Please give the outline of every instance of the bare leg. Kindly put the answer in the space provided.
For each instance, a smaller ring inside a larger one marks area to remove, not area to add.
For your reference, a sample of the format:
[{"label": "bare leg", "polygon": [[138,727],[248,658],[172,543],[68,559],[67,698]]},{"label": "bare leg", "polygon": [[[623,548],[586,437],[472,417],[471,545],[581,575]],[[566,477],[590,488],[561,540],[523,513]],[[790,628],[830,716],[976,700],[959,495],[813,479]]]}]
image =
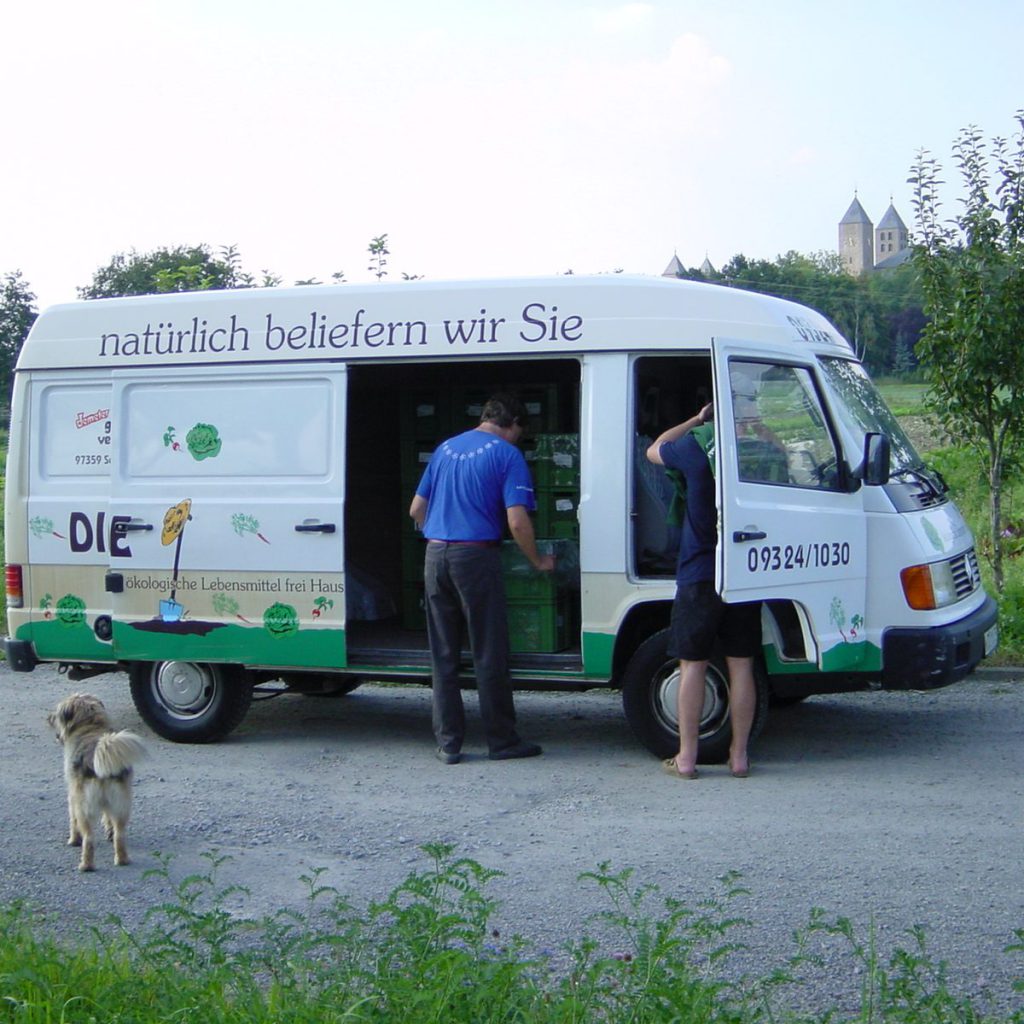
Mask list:
[{"label": "bare leg", "polygon": [[729,757],[730,770],[735,774],[746,773],[749,769],[748,742],[753,722],[756,704],[756,693],[752,658],[727,658],[730,687],[730,712],[732,735]]},{"label": "bare leg", "polygon": [[680,747],[676,760],[676,767],[681,774],[693,773],[696,769],[698,746],[700,717],[703,709],[705,692],[705,674],[708,661],[680,661],[680,680],[677,705],[679,723]]}]

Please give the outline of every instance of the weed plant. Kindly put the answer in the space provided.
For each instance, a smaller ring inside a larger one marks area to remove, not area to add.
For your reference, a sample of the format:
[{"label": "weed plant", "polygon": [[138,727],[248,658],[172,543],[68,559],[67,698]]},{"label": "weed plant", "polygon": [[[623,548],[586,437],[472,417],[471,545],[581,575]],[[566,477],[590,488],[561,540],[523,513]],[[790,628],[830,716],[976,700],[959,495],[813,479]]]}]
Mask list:
[{"label": "weed plant", "polygon": [[928,453],[926,461],[939,470],[950,486],[951,495],[974,534],[983,585],[999,602],[1000,646],[988,663],[1018,665],[1024,663],[1024,482],[1006,487],[1003,494],[1004,588],[1001,595],[996,595],[991,568],[992,549],[989,524],[989,486],[984,468],[976,454],[967,449],[945,448]]},{"label": "weed plant", "polygon": [[[722,893],[690,909],[674,899],[660,900],[656,887],[634,885],[630,869],[614,872],[605,864],[580,879],[597,887],[606,903],[592,921],[602,937],[572,941],[559,958],[547,951],[536,952],[520,937],[504,938],[491,924],[498,905],[485,892],[497,874],[440,843],[423,846],[430,866],[409,876],[384,899],[359,912],[322,881],[321,868],[302,877],[309,893],[305,906],[254,920],[241,919],[226,906],[245,890],[218,885],[217,874],[225,859],[214,852],[205,854],[209,869],[176,883],[174,898],[154,908],[135,933],[114,917],[73,943],[52,937],[53,923],[35,923],[26,907],[15,905],[0,914],[0,1020],[25,1023],[201,1021],[205,1024],[340,1022],[527,1022],[541,1024],[672,1022],[679,1024],[771,1024],[782,1021],[917,1024],[1024,1024],[1021,1010],[983,1012],[949,989],[945,964],[932,961],[920,931],[912,931],[913,944],[883,960],[872,937],[861,940],[847,918],[831,922],[818,910],[796,939],[795,954],[771,972],[753,979],[729,971],[730,958],[743,947],[733,936],[745,922],[729,911],[740,890],[735,875],[723,879]],[[838,941],[845,950],[844,973],[859,978],[852,1011],[787,1009],[786,995],[826,962],[819,945]],[[169,882],[170,860],[160,857],[151,874]],[[1024,952],[1023,929],[1008,952]]]}]

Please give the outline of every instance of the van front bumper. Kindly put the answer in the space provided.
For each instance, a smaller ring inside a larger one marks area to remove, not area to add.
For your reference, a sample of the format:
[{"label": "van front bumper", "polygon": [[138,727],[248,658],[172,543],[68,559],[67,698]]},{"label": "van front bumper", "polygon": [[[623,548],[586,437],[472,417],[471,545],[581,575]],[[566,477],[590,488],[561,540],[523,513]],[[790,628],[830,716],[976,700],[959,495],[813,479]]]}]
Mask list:
[{"label": "van front bumper", "polygon": [[964,619],[948,625],[923,629],[894,628],[885,631],[883,637],[883,662],[882,685],[884,689],[927,689],[948,685],[966,677],[996,646],[997,604],[987,595],[984,604]]}]

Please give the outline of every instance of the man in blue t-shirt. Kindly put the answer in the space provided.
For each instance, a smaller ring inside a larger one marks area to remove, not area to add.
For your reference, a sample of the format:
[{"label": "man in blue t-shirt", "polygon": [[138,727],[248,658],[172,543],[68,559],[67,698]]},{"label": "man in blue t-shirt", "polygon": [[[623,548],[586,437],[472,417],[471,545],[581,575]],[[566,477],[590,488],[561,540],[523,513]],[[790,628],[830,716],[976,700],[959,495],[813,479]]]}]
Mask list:
[{"label": "man in blue t-shirt", "polygon": [[663,762],[664,769],[677,778],[696,779],[700,716],[704,705],[706,669],[718,642],[727,661],[730,684],[730,714],[732,735],[729,756],[730,773],[741,779],[749,774],[748,742],[756,703],[753,661],[761,642],[760,603],[725,604],[715,590],[715,564],[718,533],[715,482],[709,455],[693,434],[713,417],[713,406],[709,403],[695,416],[663,432],[647,449],[647,457],[652,463],[679,471],[685,482],[686,498],[676,575],[677,589],[671,615],[669,655],[680,660],[680,683],[678,691],[679,753]]},{"label": "man in blue t-shirt", "polygon": [[459,675],[460,653],[464,629],[472,652],[480,708],[491,759],[500,760],[541,755],[541,746],[522,741],[518,734],[509,669],[509,647],[506,602],[500,545],[505,525],[529,562],[539,571],[553,571],[554,556],[539,554],[529,513],[535,506],[532,478],[524,457],[516,445],[523,433],[528,412],[517,398],[499,393],[485,403],[478,427],[444,441],[433,453],[408,512],[428,540],[424,568],[426,617],[432,667],[433,726],[438,745],[437,757],[447,764],[458,764],[465,733],[465,719]]}]

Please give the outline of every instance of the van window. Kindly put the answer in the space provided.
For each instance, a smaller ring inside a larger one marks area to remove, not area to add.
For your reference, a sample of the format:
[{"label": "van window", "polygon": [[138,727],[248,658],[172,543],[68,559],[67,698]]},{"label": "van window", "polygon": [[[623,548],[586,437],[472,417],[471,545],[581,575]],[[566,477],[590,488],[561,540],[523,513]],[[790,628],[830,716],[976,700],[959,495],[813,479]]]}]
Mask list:
[{"label": "van window", "polygon": [[110,385],[54,385],[42,390],[40,403],[41,421],[47,426],[36,434],[39,446],[38,472],[42,480],[55,481],[65,477],[108,477],[110,473],[112,444],[111,393]]},{"label": "van window", "polygon": [[124,392],[123,409],[126,433],[133,441],[124,454],[124,475],[135,480],[185,475],[193,480],[216,479],[275,482],[284,486],[295,478],[326,479],[331,473],[331,451],[324,442],[333,432],[334,406],[330,381],[321,377],[187,381],[127,384]]},{"label": "van window", "polygon": [[740,481],[829,490],[839,489],[840,484],[839,462],[836,449],[810,371],[803,367],[737,360],[730,361],[730,385],[738,455]]}]

